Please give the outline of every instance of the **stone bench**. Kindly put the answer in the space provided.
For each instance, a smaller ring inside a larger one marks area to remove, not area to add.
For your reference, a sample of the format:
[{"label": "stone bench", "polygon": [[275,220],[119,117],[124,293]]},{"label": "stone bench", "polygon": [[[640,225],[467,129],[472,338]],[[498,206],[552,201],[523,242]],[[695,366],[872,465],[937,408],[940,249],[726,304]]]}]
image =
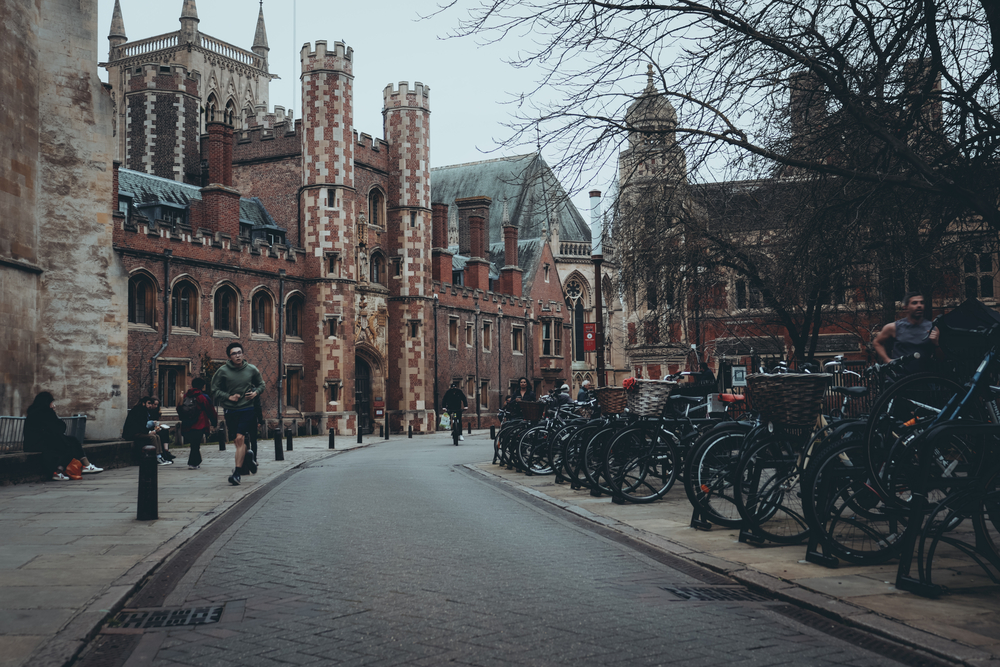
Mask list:
[{"label": "stone bench", "polygon": [[[52,471],[46,469],[42,453],[17,451],[0,455],[0,485],[5,485],[45,481],[51,479]],[[104,469],[113,469],[135,465],[134,443],[130,441],[116,440],[103,442],[90,442],[83,445],[84,452],[90,462]]]}]

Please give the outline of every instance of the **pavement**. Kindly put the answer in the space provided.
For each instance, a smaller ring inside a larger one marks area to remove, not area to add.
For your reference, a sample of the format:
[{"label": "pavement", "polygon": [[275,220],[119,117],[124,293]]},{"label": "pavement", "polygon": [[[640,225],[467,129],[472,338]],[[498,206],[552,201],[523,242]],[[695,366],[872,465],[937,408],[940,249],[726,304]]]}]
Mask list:
[{"label": "pavement", "polygon": [[[376,436],[366,436],[361,446],[354,438],[338,437],[336,453],[329,450],[327,436],[297,438],[282,462],[274,461],[273,442],[261,441],[259,474],[245,477],[239,487],[224,482],[233,466],[233,447],[222,453],[213,444],[202,448],[204,461],[200,470],[188,470],[185,450],[178,451],[175,465],[158,467],[159,519],[152,521],[136,520],[138,467],[111,470],[73,482],[51,482],[0,487],[0,667],[67,664],[162,563],[241,500],[298,466],[350,449],[384,441]],[[553,477],[528,477],[487,463],[492,453],[488,430],[466,435],[463,447],[482,448],[484,462],[467,467],[575,514],[726,575],[754,589],[797,604],[850,625],[966,665],[1000,665],[1000,590],[965,557],[941,562],[950,594],[933,601],[894,589],[895,564],[873,567],[843,566],[834,571],[804,562],[804,546],[754,546],[738,543],[736,530],[697,531],[689,527],[690,507],[680,486],[660,501],[647,505],[618,505],[554,483]],[[448,439],[444,434],[418,437]]]}]

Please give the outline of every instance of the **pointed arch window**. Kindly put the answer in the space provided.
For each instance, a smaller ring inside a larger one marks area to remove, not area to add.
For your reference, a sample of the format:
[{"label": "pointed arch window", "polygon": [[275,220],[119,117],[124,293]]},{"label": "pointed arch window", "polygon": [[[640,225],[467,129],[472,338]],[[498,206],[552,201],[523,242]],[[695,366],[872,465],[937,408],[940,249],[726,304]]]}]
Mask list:
[{"label": "pointed arch window", "polygon": [[128,316],[129,323],[154,327],[156,323],[156,305],[155,289],[151,279],[147,276],[141,274],[130,278],[128,287],[129,291]]},{"label": "pointed arch window", "polygon": [[369,224],[378,227],[385,227],[385,211],[384,213],[385,199],[379,190],[375,189],[370,192],[368,204],[369,213],[368,220]]},{"label": "pointed arch window", "polygon": [[214,328],[216,332],[238,333],[239,309],[237,296],[234,289],[228,286],[224,286],[219,288],[216,292],[214,300]]},{"label": "pointed arch window", "polygon": [[251,333],[265,336],[273,338],[274,330],[274,308],[273,301],[270,294],[262,290],[256,293],[252,300],[252,322]]},{"label": "pointed arch window", "polygon": [[171,327],[176,327],[198,329],[198,306],[199,302],[197,288],[189,281],[184,280],[179,282],[173,287],[171,295]]},{"label": "pointed arch window", "polygon": [[301,337],[302,333],[302,320],[303,300],[301,296],[293,296],[288,301],[285,308],[285,335],[289,337]]},{"label": "pointed arch window", "polygon": [[374,284],[384,284],[386,275],[385,258],[380,252],[377,252],[372,254],[370,261],[370,282]]}]

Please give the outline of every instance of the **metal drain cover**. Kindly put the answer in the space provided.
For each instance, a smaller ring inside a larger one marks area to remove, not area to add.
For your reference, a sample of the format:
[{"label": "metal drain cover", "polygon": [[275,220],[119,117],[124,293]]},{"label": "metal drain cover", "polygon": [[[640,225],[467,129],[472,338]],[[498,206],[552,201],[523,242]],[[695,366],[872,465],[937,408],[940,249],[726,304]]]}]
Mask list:
[{"label": "metal drain cover", "polygon": [[740,587],[673,587],[661,586],[660,588],[685,600],[700,601],[714,601],[747,602],[767,601],[770,599]]},{"label": "metal drain cover", "polygon": [[124,611],[117,617],[115,626],[120,628],[143,629],[199,625],[219,622],[225,606],[209,606],[186,609],[137,610]]}]

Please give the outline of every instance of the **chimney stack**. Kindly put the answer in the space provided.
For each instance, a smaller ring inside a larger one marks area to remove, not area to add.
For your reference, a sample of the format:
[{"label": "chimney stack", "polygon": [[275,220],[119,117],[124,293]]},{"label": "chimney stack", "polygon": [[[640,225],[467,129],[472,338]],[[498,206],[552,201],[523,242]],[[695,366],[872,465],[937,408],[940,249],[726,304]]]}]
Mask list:
[{"label": "chimney stack", "polygon": [[434,281],[451,283],[452,277],[452,254],[448,248],[448,219],[449,205],[442,203],[432,203],[432,277]]},{"label": "chimney stack", "polygon": [[518,265],[518,227],[510,222],[507,216],[505,202],[503,231],[504,245],[504,265],[501,271],[499,292],[518,297],[522,296],[522,270]]},{"label": "chimney stack", "polygon": [[235,239],[239,236],[239,215],[240,193],[232,188],[233,128],[221,122],[209,122],[206,126],[208,137],[209,185],[202,189],[203,220],[206,227]]}]

